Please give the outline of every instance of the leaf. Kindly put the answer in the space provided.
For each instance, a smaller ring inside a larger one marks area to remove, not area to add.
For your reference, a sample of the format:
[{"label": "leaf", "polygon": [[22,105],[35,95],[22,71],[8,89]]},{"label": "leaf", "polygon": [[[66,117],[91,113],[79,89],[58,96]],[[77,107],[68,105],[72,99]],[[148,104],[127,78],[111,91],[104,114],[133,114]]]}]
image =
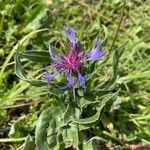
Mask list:
[{"label": "leaf", "polygon": [[[58,124],[56,123],[59,115],[61,114],[61,110],[60,107],[51,107],[49,108],[44,111],[43,111],[38,120],[36,125],[35,136],[35,142],[38,150],[49,150],[50,146],[52,147],[55,146],[53,142],[57,141],[56,140],[56,134],[58,133],[55,133],[56,129],[56,128]],[[49,139],[53,139],[53,141],[49,141],[52,143],[48,143],[47,140],[48,137],[47,136],[47,132],[49,133],[48,135],[51,138]],[[50,129],[49,130],[49,131],[46,130]]]},{"label": "leaf", "polygon": [[113,78],[116,78],[117,76],[118,66],[120,58],[122,55],[124,50],[127,43],[126,41],[125,43],[120,46],[120,47],[115,50],[113,57]]},{"label": "leaf", "polygon": [[48,51],[43,51],[45,50],[41,51],[43,50],[29,50],[24,53],[19,53],[19,56],[30,60],[34,62],[41,63],[45,63],[50,62],[50,58],[49,53]]},{"label": "leaf", "polygon": [[64,119],[64,124],[67,124],[71,119],[71,118],[74,114],[74,109],[69,105],[68,104],[66,111],[64,112],[63,121]]},{"label": "leaf", "polygon": [[83,97],[79,100],[79,104],[81,108],[83,108],[89,105],[91,105],[99,103],[99,101],[94,99],[95,100],[90,100],[86,98],[83,98]]},{"label": "leaf", "polygon": [[130,74],[126,76],[119,78],[117,82],[121,84],[123,83],[127,83],[133,80],[137,80],[140,79],[138,80],[143,79],[149,79],[150,78],[149,74],[150,76],[150,71],[145,71],[143,72],[138,72],[133,74],[133,73]]},{"label": "leaf", "polygon": [[15,121],[17,122],[14,122],[11,126],[9,133],[9,135],[8,136],[12,138],[14,137],[17,138],[18,137],[19,138],[21,136],[17,133],[19,133],[20,125],[19,121]]},{"label": "leaf", "polygon": [[107,102],[115,96],[116,96],[117,93],[118,95],[118,90],[115,94],[111,95],[108,97],[107,96],[101,101],[99,103],[100,106],[99,109],[95,115],[91,117],[83,119],[75,119],[75,118],[71,120],[74,122],[81,125],[89,125],[95,123],[99,120],[102,109],[103,109]]},{"label": "leaf", "polygon": [[12,57],[19,47],[19,46],[24,44],[24,42],[28,40],[34,35],[39,32],[46,31],[50,29],[38,29],[40,30],[36,30],[23,37],[13,48],[7,57],[4,63],[3,64],[2,68],[0,72],[0,85],[2,82],[2,77],[5,70],[8,65],[9,62]]},{"label": "leaf", "polygon": [[43,5],[38,5],[40,6],[31,9],[27,11],[25,15],[24,16],[25,20],[26,18],[25,23],[25,25],[23,29],[23,32],[26,32],[30,30],[34,30],[40,27],[41,27],[42,22],[43,21],[41,20],[46,18],[48,9]]},{"label": "leaf", "polygon": [[76,124],[69,124],[69,126],[65,129],[64,129],[62,133],[63,141],[65,145],[65,149],[66,148],[73,146],[73,148],[78,148],[79,141],[78,128]]},{"label": "leaf", "polygon": [[83,142],[83,143],[82,147],[83,145],[82,150],[98,150],[98,146],[97,145],[99,144],[96,144],[96,141],[98,141],[102,139],[99,137],[94,137],[92,138],[88,141],[87,142]]},{"label": "leaf", "polygon": [[33,80],[27,79],[27,78],[24,71],[23,70],[21,66],[21,64],[18,52],[16,52],[15,59],[15,72],[18,77],[23,80],[31,84],[31,85],[38,86],[47,85],[47,83],[45,81],[41,80]]},{"label": "leaf", "polygon": [[28,134],[28,135],[25,140],[25,143],[23,144],[24,146],[23,145],[23,150],[33,150],[34,145],[34,141],[32,137]]},{"label": "leaf", "polygon": [[34,86],[40,87],[48,84],[46,83],[48,82],[41,80],[26,80],[27,82]]},{"label": "leaf", "polygon": [[120,108],[121,101],[121,97],[117,96],[116,100],[114,101],[111,107],[110,112],[114,112],[112,111]]},{"label": "leaf", "polygon": [[99,120],[101,109],[93,116],[85,119],[73,119],[72,121],[76,123],[85,125],[94,123]]},{"label": "leaf", "polygon": [[15,72],[17,76],[21,79],[26,81],[27,79],[23,70],[22,71],[21,63],[19,58],[18,51],[15,56]]},{"label": "leaf", "polygon": [[113,73],[111,79],[108,81],[103,85],[104,89],[108,89],[106,90],[110,89],[111,89],[111,88],[114,84],[116,80],[118,72],[118,67],[120,58],[122,55],[124,50],[127,43],[126,41],[125,43],[120,46],[120,47],[115,50],[113,57]]},{"label": "leaf", "polygon": [[[0,113],[1,111],[0,116],[0,125],[7,117],[7,111],[3,109],[0,108]],[[0,97],[0,102],[2,105],[2,101],[3,101]],[[0,104],[0,106],[1,106],[1,105]]]},{"label": "leaf", "polygon": [[57,128],[56,119],[54,118],[52,118],[49,123],[49,127],[47,131],[47,141],[50,148],[54,148],[57,144],[57,137],[58,131],[55,129]]},{"label": "leaf", "polygon": [[102,25],[103,31],[104,29],[105,36],[102,42],[101,43],[102,48],[106,47],[107,46],[107,42],[108,32],[108,28],[107,30],[106,26]]}]

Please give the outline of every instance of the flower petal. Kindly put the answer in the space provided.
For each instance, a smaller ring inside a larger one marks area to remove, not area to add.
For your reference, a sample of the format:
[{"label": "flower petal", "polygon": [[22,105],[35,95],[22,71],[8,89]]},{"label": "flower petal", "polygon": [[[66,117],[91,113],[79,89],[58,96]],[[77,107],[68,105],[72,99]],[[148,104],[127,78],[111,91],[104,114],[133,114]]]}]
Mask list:
[{"label": "flower petal", "polygon": [[85,76],[83,77],[78,70],[78,80],[79,82],[82,87],[82,89],[83,87],[86,92],[85,80],[86,82],[87,77]]},{"label": "flower petal", "polygon": [[72,77],[71,76],[67,79],[68,81],[68,82],[66,86],[60,87],[59,88],[63,90],[69,88],[69,87],[73,87],[74,83],[74,81]]},{"label": "flower petal", "polygon": [[106,55],[106,53],[101,50],[101,46],[100,41],[96,41],[95,43],[94,41],[94,45],[91,51],[88,53],[86,55],[87,58],[86,61],[95,60],[93,61],[98,60],[102,57]]},{"label": "flower petal", "polygon": [[50,81],[57,76],[58,72],[57,71],[55,72],[52,74],[51,74],[47,72],[43,75],[43,77],[46,81],[47,79],[48,84],[48,87],[50,87]]},{"label": "flower petal", "polygon": [[76,42],[76,38],[75,33],[73,28],[68,25],[62,30],[62,32],[66,37],[67,35],[67,37],[70,41],[71,43],[75,44]]}]

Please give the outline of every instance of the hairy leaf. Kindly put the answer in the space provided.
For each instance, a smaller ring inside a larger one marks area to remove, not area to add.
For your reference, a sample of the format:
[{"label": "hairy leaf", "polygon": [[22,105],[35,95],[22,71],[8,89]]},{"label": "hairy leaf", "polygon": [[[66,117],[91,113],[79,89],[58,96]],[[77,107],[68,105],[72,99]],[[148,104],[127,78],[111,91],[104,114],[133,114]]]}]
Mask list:
[{"label": "hairy leaf", "polygon": [[23,146],[23,150],[33,150],[34,145],[34,141],[32,137],[31,137],[29,134],[26,138],[25,142]]},{"label": "hairy leaf", "polygon": [[[51,148],[55,146],[57,132],[56,129],[58,124],[56,123],[58,119],[58,117],[61,113],[61,111],[60,107],[51,107],[49,108],[44,111],[43,111],[38,120],[36,125],[35,136],[35,142],[38,150],[49,150],[50,148],[51,146]],[[49,140],[48,139],[49,143],[47,141],[48,136],[49,137],[49,135],[51,140]],[[48,129],[49,131],[49,132],[47,131]]]},{"label": "hairy leaf", "polygon": [[106,98],[102,99],[103,100],[99,102],[99,107],[97,113],[93,116],[88,118],[82,119],[75,119],[74,117],[73,122],[74,122],[81,125],[89,125],[95,123],[99,120],[101,113],[102,110],[108,101],[110,100],[115,96],[117,96],[115,95],[119,92],[117,91],[116,93],[112,95],[111,93],[109,97],[106,96]]},{"label": "hairy leaf", "polygon": [[25,51],[25,53],[19,53],[19,57],[20,56],[24,58],[26,58],[34,62],[41,63],[51,62],[50,61],[49,52],[47,51],[43,51],[45,50],[41,51],[43,50],[27,50],[29,51]]},{"label": "hairy leaf", "polygon": [[47,85],[47,83],[45,81],[41,80],[35,80],[27,79],[27,78],[24,71],[23,70],[21,66],[21,65],[20,59],[18,53],[16,53],[15,58],[15,72],[18,77],[23,80],[30,83],[31,85],[38,86]]}]

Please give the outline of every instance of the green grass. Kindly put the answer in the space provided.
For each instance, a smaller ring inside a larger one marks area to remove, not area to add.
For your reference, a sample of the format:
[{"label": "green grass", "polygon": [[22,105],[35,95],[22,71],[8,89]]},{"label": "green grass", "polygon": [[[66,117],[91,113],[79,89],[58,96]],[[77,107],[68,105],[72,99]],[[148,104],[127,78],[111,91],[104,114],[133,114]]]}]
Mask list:
[{"label": "green grass", "polygon": [[[59,30],[66,24],[70,24],[75,29],[78,38],[87,51],[91,48],[93,39],[98,36],[103,40],[107,35],[107,46],[104,48],[108,55],[108,59],[96,64],[96,68],[91,83],[88,83],[93,91],[101,91],[102,85],[108,79],[112,76],[112,63],[114,50],[126,42],[124,52],[120,60],[119,65],[116,83],[109,89],[120,89],[118,100],[113,112],[109,114],[106,106],[100,123],[93,129],[89,132],[102,138],[101,146],[112,148],[123,149],[127,148],[127,145],[137,144],[146,145],[150,145],[150,93],[150,66],[149,51],[150,33],[149,29],[150,25],[150,12],[149,14],[150,5],[148,0],[131,0],[126,2],[125,7],[123,1],[119,0],[91,1],[87,0],[65,0],[59,1],[50,0],[44,1],[30,0],[0,0],[0,112],[0,149],[18,149],[24,142],[25,137],[29,134],[34,138],[35,126],[37,120],[42,111],[49,107],[58,103],[57,99],[58,93],[62,99],[66,95],[55,90],[49,92],[46,87],[37,88],[24,81],[20,80],[15,74],[15,68],[14,55],[16,51],[25,52],[31,50],[46,50],[45,42],[51,42],[51,45],[61,50],[66,50],[65,40]],[[26,59],[21,59],[21,63],[27,77],[39,79],[41,76],[41,68],[44,67],[43,63],[31,62]],[[38,32],[42,29],[47,29],[49,30]],[[124,6],[124,12],[122,17],[122,11]],[[16,129],[12,128],[16,125]],[[121,17],[122,19],[119,27]],[[87,115],[89,113],[83,112]],[[89,106],[88,110],[91,110]]]}]

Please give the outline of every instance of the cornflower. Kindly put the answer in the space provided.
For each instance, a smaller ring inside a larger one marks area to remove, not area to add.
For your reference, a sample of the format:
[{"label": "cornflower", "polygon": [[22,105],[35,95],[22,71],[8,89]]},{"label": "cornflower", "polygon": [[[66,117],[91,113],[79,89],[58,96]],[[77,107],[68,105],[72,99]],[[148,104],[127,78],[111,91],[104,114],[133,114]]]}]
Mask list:
[{"label": "cornflower", "polygon": [[73,93],[75,96],[75,90],[76,84],[78,84],[85,90],[86,90],[86,86],[85,83],[87,79],[87,75],[83,75],[82,70],[86,62],[91,61],[95,61],[100,60],[104,55],[105,57],[105,52],[102,51],[101,44],[99,40],[95,40],[94,43],[93,47],[90,52],[84,52],[82,51],[79,43],[76,37],[74,29],[68,25],[63,28],[62,32],[69,40],[70,44],[69,48],[69,52],[68,54],[64,56],[60,55],[58,57],[54,56],[54,54],[50,45],[48,46],[49,50],[50,57],[52,61],[52,63],[50,67],[53,67],[54,69],[54,73],[49,73],[48,68],[44,75],[44,79],[47,80],[48,84],[49,87],[51,82],[59,73],[60,73],[64,75],[66,77],[67,81],[66,85],[58,88],[63,89],[71,88],[73,89]]}]

